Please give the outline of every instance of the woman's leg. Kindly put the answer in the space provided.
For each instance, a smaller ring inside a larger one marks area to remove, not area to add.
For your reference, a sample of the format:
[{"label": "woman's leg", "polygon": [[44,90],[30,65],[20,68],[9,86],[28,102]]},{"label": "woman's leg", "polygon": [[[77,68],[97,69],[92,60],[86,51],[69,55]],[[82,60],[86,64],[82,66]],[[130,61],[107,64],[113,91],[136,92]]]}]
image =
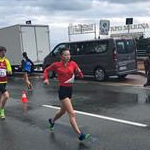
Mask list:
[{"label": "woman's leg", "polygon": [[26,84],[28,88],[28,89],[32,89],[32,85],[30,81],[29,82],[29,77],[27,72],[25,72],[24,75],[24,79]]},{"label": "woman's leg", "polygon": [[2,99],[2,93],[0,91],[0,109],[2,106],[2,102],[1,97]]},{"label": "woman's leg", "polygon": [[0,115],[1,119],[5,119],[5,113],[4,109],[6,102],[9,97],[9,95],[8,91],[5,91],[5,93],[3,93],[1,97],[0,110]]},{"label": "woman's leg", "polygon": [[75,114],[72,106],[71,100],[68,98],[64,98],[66,99],[61,100],[62,108],[66,110],[69,116],[69,119],[70,123],[72,126],[74,130],[77,134],[81,134],[81,132],[78,127],[76,120]]},{"label": "woman's leg", "polygon": [[63,105],[62,104],[60,109],[56,114],[52,120],[54,122],[58,119],[63,115],[64,115],[66,111]]},{"label": "woman's leg", "polygon": [[7,100],[9,97],[9,92],[7,90],[6,92],[2,94],[1,99],[1,108],[4,108],[5,106],[5,104]]},{"label": "woman's leg", "polygon": [[29,82],[28,76],[27,72],[24,72],[24,78],[26,85],[27,83],[28,82]]}]

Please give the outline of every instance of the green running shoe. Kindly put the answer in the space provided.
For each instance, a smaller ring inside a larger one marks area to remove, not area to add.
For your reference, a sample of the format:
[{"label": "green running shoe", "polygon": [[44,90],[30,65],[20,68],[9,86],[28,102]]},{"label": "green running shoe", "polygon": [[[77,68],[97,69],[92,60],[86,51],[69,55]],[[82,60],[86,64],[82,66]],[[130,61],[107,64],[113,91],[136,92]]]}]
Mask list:
[{"label": "green running shoe", "polygon": [[5,119],[5,113],[4,109],[1,109],[0,111],[0,115],[1,119]]},{"label": "green running shoe", "polygon": [[80,141],[87,140],[92,136],[89,134],[85,134],[81,133],[78,138],[79,138]]},{"label": "green running shoe", "polygon": [[54,128],[54,123],[53,123],[51,118],[50,117],[49,122],[50,126],[49,127],[52,132]]}]

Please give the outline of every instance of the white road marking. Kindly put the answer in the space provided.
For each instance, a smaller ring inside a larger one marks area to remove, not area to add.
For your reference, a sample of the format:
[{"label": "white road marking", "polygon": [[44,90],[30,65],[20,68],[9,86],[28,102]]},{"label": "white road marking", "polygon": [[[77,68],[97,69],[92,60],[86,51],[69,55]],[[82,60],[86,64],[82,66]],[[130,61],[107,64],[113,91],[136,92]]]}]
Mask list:
[{"label": "white road marking", "polygon": [[143,87],[143,85],[139,84],[133,85],[135,84],[125,83],[118,83],[109,82],[105,83],[101,83],[101,85],[105,85],[110,86],[108,85],[113,86],[126,86],[139,87]]},{"label": "white road marking", "polygon": [[[76,111],[76,110],[74,111],[78,114],[80,114],[93,117],[102,119],[107,120],[108,120],[121,123],[135,126],[142,127],[148,127],[148,125],[146,124],[139,123],[125,120],[114,118],[101,115],[94,114],[80,111]],[[49,105],[42,105],[43,107],[55,109],[59,110],[60,108],[61,107],[57,107]]]}]

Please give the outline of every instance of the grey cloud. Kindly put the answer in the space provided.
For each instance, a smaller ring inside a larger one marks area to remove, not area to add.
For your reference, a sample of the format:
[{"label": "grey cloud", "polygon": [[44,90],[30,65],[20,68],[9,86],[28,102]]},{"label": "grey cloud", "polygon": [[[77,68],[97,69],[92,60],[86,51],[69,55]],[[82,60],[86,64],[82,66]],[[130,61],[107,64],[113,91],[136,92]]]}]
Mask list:
[{"label": "grey cloud", "polygon": [[[100,4],[94,7],[94,9],[89,10],[82,12],[77,13],[71,15],[74,15],[74,20],[71,21],[78,20],[80,22],[85,21],[90,22],[95,21],[95,22],[101,19],[105,19],[109,18],[110,19],[117,18],[121,18],[125,20],[125,18],[130,17],[136,18],[141,17],[149,16],[150,14],[150,10],[148,9],[150,5],[145,4],[141,5],[143,4],[133,5],[135,4],[124,5],[120,7],[120,5],[115,4],[107,5],[106,7],[105,3],[103,6],[101,2]],[[99,6],[102,6],[100,10],[99,7]],[[143,12],[143,8],[145,8],[144,10]]]},{"label": "grey cloud", "polygon": [[[32,6],[33,8],[36,7],[44,9],[47,9],[49,11],[70,11],[85,10],[91,8],[93,0],[57,0],[59,1],[53,0],[12,0],[13,3],[18,3],[18,5],[26,6],[30,6],[30,7]],[[9,0],[5,0],[7,1]]]},{"label": "grey cloud", "polygon": [[[6,18],[4,18],[10,20],[8,19],[14,18],[13,20],[22,20],[27,17],[30,18],[36,16],[44,16],[48,18],[52,18],[52,20],[57,20],[64,19],[64,20],[76,18],[76,14],[78,16],[77,14],[84,14],[84,12],[92,8],[92,1],[90,0],[58,0],[60,1],[52,0],[10,0],[12,1],[6,0],[1,0],[0,3],[0,11],[1,15],[5,14]],[[9,5],[7,5],[8,3],[9,1]]]},{"label": "grey cloud", "polygon": [[56,10],[64,10],[69,11],[74,10],[72,11],[81,10],[85,10],[91,8],[92,1],[88,0],[84,1],[86,0],[73,0],[75,1],[71,0],[66,1],[62,0],[59,0],[57,3],[55,0],[48,6]]},{"label": "grey cloud", "polygon": [[[45,19],[46,24],[47,23],[52,22],[58,23],[67,22],[77,22],[88,21],[90,22],[96,20],[96,21],[103,18],[124,17],[134,17],[149,16],[150,12],[149,10],[150,4],[150,0],[146,0],[142,3],[133,3],[134,2],[140,2],[140,0],[86,0],[57,0],[59,1],[53,0],[4,0],[0,0],[0,9],[1,19],[4,15],[5,17],[5,23],[7,24],[12,22],[20,22],[29,18],[34,21],[40,22],[40,17]],[[0,24],[2,24],[4,20],[0,20]],[[121,3],[125,5],[118,5],[118,2],[119,4]],[[129,2],[132,2],[132,4],[129,4]],[[100,3],[95,3],[96,1]],[[109,3],[104,3],[107,2]],[[126,5],[124,4],[127,3]]]},{"label": "grey cloud", "polygon": [[123,4],[133,3],[144,2],[150,2],[150,0],[97,0],[95,1],[106,2],[112,3]]}]

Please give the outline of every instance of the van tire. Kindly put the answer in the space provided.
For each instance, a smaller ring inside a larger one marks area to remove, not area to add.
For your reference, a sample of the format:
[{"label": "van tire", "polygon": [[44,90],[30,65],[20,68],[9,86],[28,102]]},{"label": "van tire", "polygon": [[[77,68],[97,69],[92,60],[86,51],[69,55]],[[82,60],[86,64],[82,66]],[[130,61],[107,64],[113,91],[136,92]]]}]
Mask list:
[{"label": "van tire", "polygon": [[107,76],[105,71],[103,71],[105,70],[100,67],[99,67],[97,68],[96,68],[94,72],[94,76],[97,81],[102,81],[106,80]]}]

